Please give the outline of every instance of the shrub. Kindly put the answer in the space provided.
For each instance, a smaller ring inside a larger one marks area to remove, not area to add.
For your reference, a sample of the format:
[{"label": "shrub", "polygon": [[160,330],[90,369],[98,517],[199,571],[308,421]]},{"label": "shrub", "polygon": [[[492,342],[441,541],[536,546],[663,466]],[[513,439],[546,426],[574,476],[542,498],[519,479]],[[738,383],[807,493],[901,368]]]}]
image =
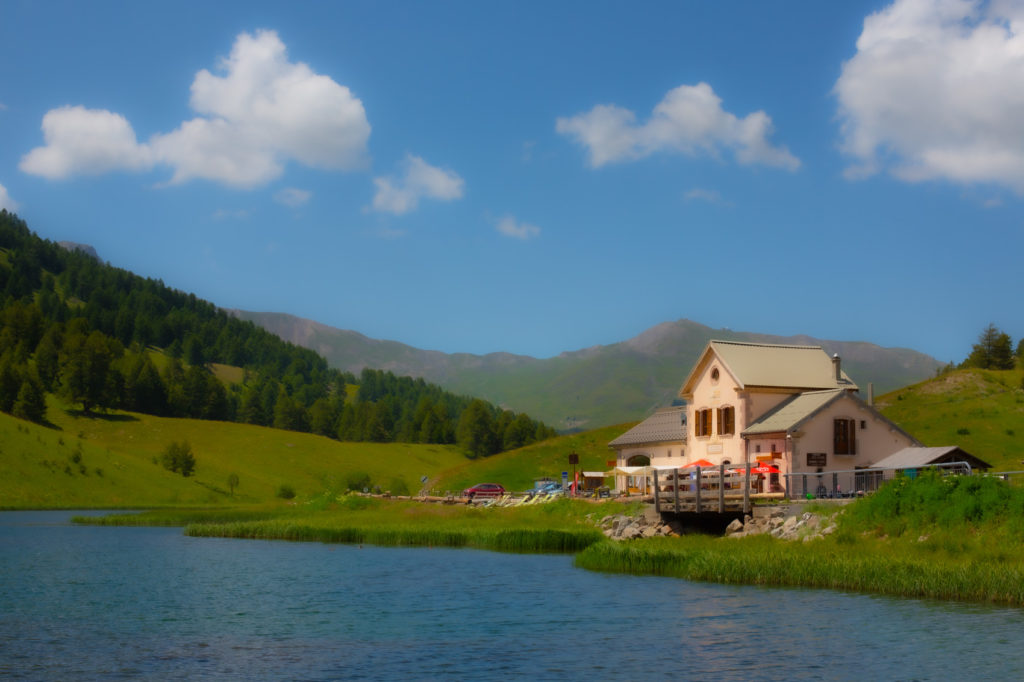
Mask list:
[{"label": "shrub", "polygon": [[350,472],[346,478],[346,489],[359,492],[370,489],[372,485],[372,480],[368,473],[362,472]]},{"label": "shrub", "polygon": [[276,496],[282,499],[288,500],[293,499],[296,495],[294,488],[292,486],[285,484],[281,484],[277,489]]},{"label": "shrub", "polygon": [[195,466],[195,458],[187,441],[179,442],[172,442],[164,451],[161,457],[161,463],[165,469],[174,472],[179,473],[184,477],[188,477],[194,472]]}]

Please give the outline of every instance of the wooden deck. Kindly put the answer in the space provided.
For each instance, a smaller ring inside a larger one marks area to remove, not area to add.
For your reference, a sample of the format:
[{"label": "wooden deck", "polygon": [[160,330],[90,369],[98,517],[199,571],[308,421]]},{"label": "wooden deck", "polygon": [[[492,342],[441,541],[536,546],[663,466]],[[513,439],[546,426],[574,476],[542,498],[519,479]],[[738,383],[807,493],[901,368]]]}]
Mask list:
[{"label": "wooden deck", "polygon": [[660,473],[656,468],[653,473],[655,490],[654,497],[655,508],[658,513],[723,514],[749,513],[751,509],[751,500],[766,496],[752,492],[749,471],[744,474],[728,474],[723,465],[709,470],[697,468],[692,472],[680,469]]}]

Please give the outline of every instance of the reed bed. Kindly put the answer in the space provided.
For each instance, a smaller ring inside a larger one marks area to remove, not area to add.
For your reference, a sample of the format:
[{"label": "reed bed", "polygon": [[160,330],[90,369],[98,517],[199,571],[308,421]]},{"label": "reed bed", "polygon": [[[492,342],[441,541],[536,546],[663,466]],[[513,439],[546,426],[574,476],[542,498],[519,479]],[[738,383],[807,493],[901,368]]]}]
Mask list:
[{"label": "reed bed", "polygon": [[835,589],[909,597],[1024,605],[1024,564],[1017,558],[992,556],[983,551],[970,551],[959,557],[939,556],[926,548],[890,541],[866,538],[854,542],[838,539],[799,544],[762,537],[740,539],[686,537],[664,542],[649,541],[616,544],[608,542],[592,545],[576,556],[576,565],[585,569],[607,572],[667,576],[697,581],[739,584]]},{"label": "reed bed", "polygon": [[478,529],[408,526],[375,526],[327,525],[320,523],[305,523],[287,520],[268,520],[224,523],[193,523],[185,528],[185,535],[196,537],[223,537],[272,540],[307,541],[330,543],[368,544],[386,546],[468,547],[510,552],[575,553],[604,538],[601,533],[593,529],[563,530],[552,529],[514,528],[499,530],[484,527]]},{"label": "reed bed", "polygon": [[153,510],[136,513],[123,513],[100,516],[88,516],[76,515],[71,518],[72,523],[84,525],[113,526],[185,526],[191,523],[207,523],[212,524],[267,519],[279,516],[280,512],[267,509],[236,509],[167,509]]}]

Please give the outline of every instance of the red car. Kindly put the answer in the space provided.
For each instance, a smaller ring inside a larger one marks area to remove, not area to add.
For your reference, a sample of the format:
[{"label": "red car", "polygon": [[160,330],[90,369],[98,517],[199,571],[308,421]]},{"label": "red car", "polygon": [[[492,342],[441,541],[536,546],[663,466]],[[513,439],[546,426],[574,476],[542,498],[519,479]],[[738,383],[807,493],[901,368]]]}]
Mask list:
[{"label": "red car", "polygon": [[466,489],[463,492],[463,496],[470,499],[479,498],[483,498],[498,497],[502,495],[506,492],[502,485],[490,483],[482,483]]}]

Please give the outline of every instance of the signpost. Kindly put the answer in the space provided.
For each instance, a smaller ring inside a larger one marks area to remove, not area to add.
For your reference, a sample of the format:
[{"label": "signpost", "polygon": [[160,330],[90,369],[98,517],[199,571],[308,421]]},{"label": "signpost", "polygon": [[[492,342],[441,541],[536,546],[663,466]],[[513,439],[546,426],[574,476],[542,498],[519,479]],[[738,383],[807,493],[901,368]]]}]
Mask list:
[{"label": "signpost", "polygon": [[579,454],[573,452],[568,455],[568,461],[571,466],[572,464],[573,472],[573,476],[574,484],[573,495],[579,495],[578,484],[578,480],[576,474],[576,466],[579,461]]}]

